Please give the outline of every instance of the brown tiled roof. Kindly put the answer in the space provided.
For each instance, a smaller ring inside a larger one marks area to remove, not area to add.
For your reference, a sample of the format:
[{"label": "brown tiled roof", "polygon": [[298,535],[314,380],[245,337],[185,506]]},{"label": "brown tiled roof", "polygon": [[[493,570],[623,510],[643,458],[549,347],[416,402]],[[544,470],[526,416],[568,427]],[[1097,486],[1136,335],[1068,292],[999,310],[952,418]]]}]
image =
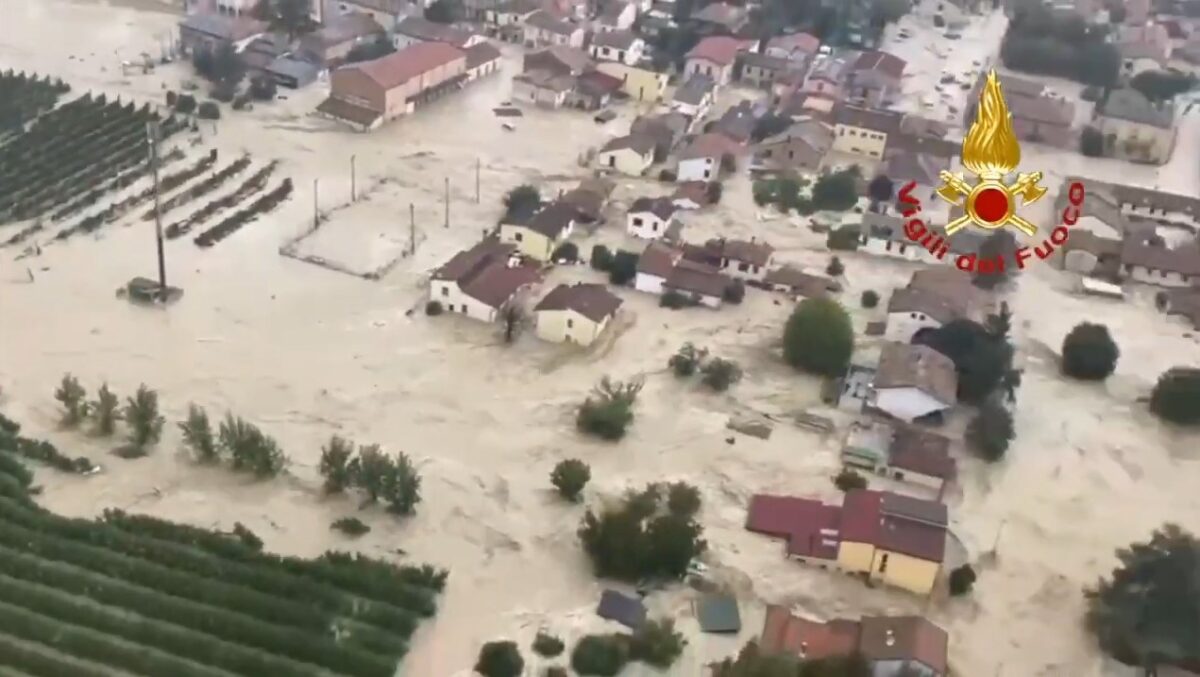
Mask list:
[{"label": "brown tiled roof", "polygon": [[317,106],[316,110],[320,113],[342,120],[364,126],[370,126],[383,115],[378,111],[351,103],[342,99],[330,97]]},{"label": "brown tiled roof", "polygon": [[389,14],[399,15],[410,6],[409,0],[344,0],[347,4]]},{"label": "brown tiled roof", "polygon": [[582,188],[575,188],[562,195],[557,201],[574,207],[579,217],[584,220],[594,220],[600,217],[605,203],[605,198],[602,194]]},{"label": "brown tiled roof", "polygon": [[680,160],[703,158],[720,158],[727,154],[737,155],[743,147],[734,140],[723,134],[715,132],[710,132],[698,135],[688,143],[678,154]]},{"label": "brown tiled roof", "polygon": [[940,184],[939,172],[943,170],[949,170],[951,164],[947,158],[926,153],[891,152],[886,154],[886,165],[883,173],[899,186],[911,180],[916,180],[920,185],[935,186]]},{"label": "brown tiled roof", "polygon": [[560,284],[537,304],[534,311],[553,310],[572,310],[595,322],[600,322],[616,313],[622,303],[621,299],[610,292],[605,285],[580,283],[575,285]]},{"label": "brown tiled roof", "polygon": [[859,107],[848,104],[841,104],[835,107],[834,116],[835,123],[890,134],[900,131],[903,114],[893,111],[878,110]]},{"label": "brown tiled roof", "polygon": [[915,616],[884,617],[867,616],[861,619],[858,649],[867,660],[882,662],[912,660],[920,662],[938,674],[947,674],[948,635],[944,630],[923,617]]},{"label": "brown tiled roof", "polygon": [[603,31],[595,35],[592,42],[593,45],[607,47],[624,50],[630,49],[640,37],[628,30]]},{"label": "brown tiled roof", "polygon": [[857,646],[859,630],[856,622],[838,619],[823,623],[793,615],[782,606],[769,605],[767,611],[759,647],[765,654],[785,654],[813,660],[847,655],[853,653]]},{"label": "brown tiled roof", "polygon": [[702,181],[691,181],[678,184],[675,192],[672,196],[672,200],[686,199],[690,200],[701,206],[709,204],[709,200],[707,188],[707,184]]},{"label": "brown tiled roof", "polygon": [[596,70],[583,73],[576,78],[576,86],[578,91],[583,94],[602,96],[612,94],[621,89],[623,83],[621,79],[601,71]]},{"label": "brown tiled roof", "polygon": [[464,281],[460,280],[459,285],[463,293],[493,308],[500,308],[522,288],[533,284],[541,278],[536,269],[526,265],[507,266],[504,262],[493,262],[486,266],[476,275]]},{"label": "brown tiled roof", "polygon": [[577,209],[569,203],[555,201],[545,206],[531,217],[526,227],[551,239],[556,239],[568,228],[577,213]]},{"label": "brown tiled roof", "polygon": [[682,256],[681,252],[665,244],[656,241],[648,244],[638,261],[637,272],[644,273],[666,279]]},{"label": "brown tiled roof", "polygon": [[1054,99],[1047,97],[1018,97],[1012,98],[1009,102],[1009,107],[1014,119],[1022,119],[1045,124],[1064,126],[1070,126],[1074,118],[1074,106],[1068,101]]},{"label": "brown tiled roof", "polygon": [[685,292],[720,298],[732,281],[712,267],[681,259],[664,281],[664,286]]},{"label": "brown tiled roof", "polygon": [[914,426],[896,426],[889,449],[889,466],[947,480],[952,479],[956,474],[956,462],[949,452],[950,440],[942,435]]},{"label": "brown tiled roof", "polygon": [[954,320],[969,317],[970,313],[969,303],[966,298],[944,295],[926,290],[906,288],[901,288],[893,291],[887,307],[888,313],[909,313],[918,312],[926,315],[942,324],[946,324]]},{"label": "brown tiled roof", "polygon": [[370,15],[355,12],[329,19],[323,27],[316,31],[312,36],[325,48],[373,35],[381,35],[386,31]]},{"label": "brown tiled roof", "polygon": [[433,272],[432,278],[439,280],[460,281],[465,277],[475,274],[484,266],[493,262],[506,262],[516,249],[514,245],[500,242],[494,238],[488,238],[476,244],[470,249],[458,252],[445,264]]},{"label": "brown tiled roof", "polygon": [[737,55],[745,46],[745,42],[736,38],[725,36],[710,36],[704,38],[686,54],[686,59],[703,59],[721,65],[729,65],[734,63]]},{"label": "brown tiled roof", "polygon": [[825,559],[836,559],[838,550],[839,507],[824,504],[817,500],[785,496],[755,495],[751,500],[747,513],[746,529],[752,532],[788,539],[787,552],[792,555]]},{"label": "brown tiled roof", "polygon": [[852,490],[845,494],[841,513],[840,536],[843,541],[872,544],[881,549],[904,554],[933,562],[941,562],[945,555],[946,525],[946,507],[942,504],[875,490]]},{"label": "brown tiled roof", "polygon": [[853,67],[854,72],[868,70],[877,72],[899,80],[903,75],[906,64],[904,60],[889,53],[878,51],[867,51],[860,54]]},{"label": "brown tiled roof", "polygon": [[709,240],[705,244],[705,248],[722,258],[749,263],[758,266],[766,266],[775,249],[765,241],[750,241],[722,238]]},{"label": "brown tiled roof", "polygon": [[818,298],[827,296],[831,292],[841,291],[841,285],[835,280],[828,278],[805,273],[789,265],[769,270],[764,279],[765,284],[784,286],[790,289],[793,294],[808,298]]},{"label": "brown tiled roof", "polygon": [[532,13],[525,21],[527,25],[531,25],[537,28],[561,35],[569,36],[581,28],[577,25],[564,20],[555,16],[549,12],[542,10]]},{"label": "brown tiled roof", "polygon": [[575,83],[575,78],[567,75],[558,75],[548,70],[532,70],[514,76],[514,82],[521,82],[537,88],[546,89],[556,92],[565,92],[571,90]]},{"label": "brown tiled roof", "polygon": [[416,77],[461,58],[465,58],[464,52],[455,46],[442,42],[428,42],[415,44],[378,59],[345,67],[359,70],[382,88],[389,90],[399,86]]},{"label": "brown tiled roof", "polygon": [[543,66],[542,62],[546,60],[554,60],[563,66],[564,70],[574,73],[582,72],[592,63],[589,56],[581,50],[564,45],[554,45],[537,51],[526,53],[523,59],[523,70],[533,70]]},{"label": "brown tiled roof", "polygon": [[953,299],[957,307],[966,307],[970,313],[986,309],[991,298],[989,293],[973,285],[970,274],[948,266],[940,266],[914,271],[907,288],[931,292]]},{"label": "brown tiled roof", "polygon": [[650,212],[664,220],[669,219],[674,215],[678,208],[669,198],[663,197],[649,198],[651,197],[642,197],[637,199],[630,205],[629,213]]},{"label": "brown tiled roof", "polygon": [[486,63],[495,61],[501,58],[502,54],[495,46],[487,42],[481,42],[465,49],[466,58],[466,69],[474,69]]},{"label": "brown tiled roof", "polygon": [[748,16],[746,10],[740,7],[721,2],[714,2],[707,5],[702,9],[692,14],[691,18],[695,21],[721,24],[731,28]]},{"label": "brown tiled roof", "polygon": [[879,389],[913,387],[923,391],[930,396],[945,404],[952,405],[956,403],[957,377],[953,360],[927,346],[896,343],[887,343],[882,350],[874,381],[874,388]]},{"label": "brown tiled roof", "polygon": [[653,139],[647,136],[639,134],[632,134],[616,138],[611,140],[601,147],[600,152],[608,152],[623,149],[630,149],[644,156],[653,152],[655,144]]}]

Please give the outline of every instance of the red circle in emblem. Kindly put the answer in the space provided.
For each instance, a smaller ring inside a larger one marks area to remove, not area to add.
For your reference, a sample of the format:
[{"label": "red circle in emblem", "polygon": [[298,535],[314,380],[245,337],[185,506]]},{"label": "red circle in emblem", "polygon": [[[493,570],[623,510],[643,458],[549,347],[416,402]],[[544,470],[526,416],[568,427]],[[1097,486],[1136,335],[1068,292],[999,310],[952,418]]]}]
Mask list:
[{"label": "red circle in emblem", "polygon": [[996,223],[1004,219],[1008,212],[1009,205],[1008,196],[1004,191],[994,188],[988,188],[977,194],[974,203],[976,215],[982,220],[988,223]]}]

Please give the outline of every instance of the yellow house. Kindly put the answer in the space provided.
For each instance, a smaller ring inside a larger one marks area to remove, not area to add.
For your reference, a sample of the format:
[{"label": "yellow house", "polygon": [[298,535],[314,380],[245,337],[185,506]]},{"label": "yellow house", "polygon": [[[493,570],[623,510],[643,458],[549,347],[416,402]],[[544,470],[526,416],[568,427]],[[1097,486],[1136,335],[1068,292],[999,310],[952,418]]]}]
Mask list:
[{"label": "yellow house", "polygon": [[576,208],[565,202],[553,202],[530,214],[510,214],[500,223],[499,236],[501,242],[513,244],[521,254],[537,261],[545,263],[551,261],[553,253],[572,233],[577,212]]},{"label": "yellow house", "polygon": [[833,150],[838,152],[858,155],[874,159],[883,159],[889,136],[899,133],[903,115],[897,112],[877,110],[846,105],[836,107],[834,114],[835,130]]},{"label": "yellow house", "polygon": [[844,571],[923,595],[931,594],[939,575],[944,556],[947,522],[946,506],[938,502],[908,497],[888,492],[856,490],[846,493],[842,507],[829,506],[810,499],[762,495],[753,497],[746,527],[758,533],[788,538],[788,557],[820,566],[835,565]]},{"label": "yellow house", "polygon": [[602,62],[597,65],[597,70],[622,80],[622,90],[632,99],[636,101],[658,102],[664,98],[668,80],[667,74],[641,68],[617,62]]},{"label": "yellow house", "polygon": [[604,285],[579,283],[574,285],[562,284],[556,287],[535,306],[536,332],[541,339],[553,342],[564,342],[587,346],[594,342],[603,332],[622,304],[622,300],[610,292]]},{"label": "yellow house", "polygon": [[604,145],[600,150],[597,156],[597,164],[601,169],[618,172],[632,176],[640,176],[653,164],[655,144],[653,138],[640,134],[633,134],[613,139]]}]

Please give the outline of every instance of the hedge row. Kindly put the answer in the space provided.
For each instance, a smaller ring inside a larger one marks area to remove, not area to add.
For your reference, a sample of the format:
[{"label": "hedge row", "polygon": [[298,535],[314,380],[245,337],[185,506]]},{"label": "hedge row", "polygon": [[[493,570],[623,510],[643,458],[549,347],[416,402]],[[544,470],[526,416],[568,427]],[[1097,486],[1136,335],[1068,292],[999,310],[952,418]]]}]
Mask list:
[{"label": "hedge row", "polygon": [[32,483],[33,477],[32,472],[15,456],[10,453],[4,451],[0,451],[0,473],[11,477],[24,487],[28,487]]},{"label": "hedge row", "polygon": [[82,662],[69,660],[67,656],[60,654],[53,649],[44,645],[22,642],[0,632],[0,656],[4,665],[19,670],[21,675],[32,677],[62,677],[67,674],[73,677],[112,677],[112,671]]}]

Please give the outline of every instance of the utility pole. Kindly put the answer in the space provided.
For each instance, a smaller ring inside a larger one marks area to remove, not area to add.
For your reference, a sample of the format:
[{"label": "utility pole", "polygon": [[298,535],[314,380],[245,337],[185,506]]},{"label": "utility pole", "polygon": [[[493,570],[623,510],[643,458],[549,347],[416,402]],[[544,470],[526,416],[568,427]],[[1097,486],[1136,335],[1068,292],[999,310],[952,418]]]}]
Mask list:
[{"label": "utility pole", "polygon": [[410,202],[410,240],[409,249],[410,255],[415,254],[415,205]]},{"label": "utility pole", "polygon": [[319,179],[314,178],[313,185],[313,201],[314,215],[313,230],[317,229],[319,225],[318,196],[318,185]]},{"label": "utility pole", "polygon": [[160,298],[165,300],[167,287],[163,231],[161,219],[158,148],[159,132],[157,122],[148,122],[147,129],[149,161],[152,169],[154,196],[154,211]]},{"label": "utility pole", "polygon": [[475,200],[478,205],[480,202],[480,183],[481,161],[477,156],[475,176]]},{"label": "utility pole", "polygon": [[356,156],[352,155],[350,159],[350,166],[351,170],[350,175],[351,197],[351,202],[356,201],[356,175],[355,166]]},{"label": "utility pole", "polygon": [[444,181],[445,188],[444,193],[444,210],[445,216],[444,227],[449,229],[449,179],[447,176]]}]

